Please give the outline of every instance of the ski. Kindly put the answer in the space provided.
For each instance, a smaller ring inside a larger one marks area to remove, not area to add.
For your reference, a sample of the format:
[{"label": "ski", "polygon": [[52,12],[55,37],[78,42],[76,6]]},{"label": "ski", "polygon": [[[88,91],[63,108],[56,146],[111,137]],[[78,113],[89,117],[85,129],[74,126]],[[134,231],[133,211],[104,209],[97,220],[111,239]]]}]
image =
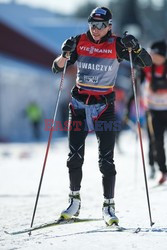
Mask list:
[{"label": "ski", "polygon": [[[72,218],[67,220],[67,219],[60,218],[56,220],[41,224],[30,228],[26,228],[21,230],[11,232],[5,231],[3,231],[7,234],[12,235],[17,235],[26,233],[30,233],[33,231],[39,230],[44,228],[48,228],[54,226],[58,226],[70,224],[77,223],[91,222],[102,221],[102,219],[100,218],[77,218],[76,217]],[[106,226],[98,229],[82,232],[81,232],[77,234],[86,233],[92,233],[97,232],[95,233],[102,232],[126,232],[139,233],[141,230],[141,228],[126,228],[121,226],[114,223],[110,226]]]},{"label": "ski", "polygon": [[66,220],[68,219],[64,219],[60,218],[59,219],[45,223],[29,228],[28,228],[21,230],[12,232],[4,231],[6,234],[12,235],[16,235],[20,234],[29,233],[33,231],[38,230],[49,227],[62,225],[75,223],[92,222],[99,221],[103,219],[95,218],[73,218]]},{"label": "ski", "polygon": [[138,233],[142,230],[141,229],[140,227],[136,228],[126,228],[116,224],[112,224],[111,226],[107,226],[107,227],[102,229],[101,231],[104,232],[116,232],[114,231],[119,232],[127,232]]}]

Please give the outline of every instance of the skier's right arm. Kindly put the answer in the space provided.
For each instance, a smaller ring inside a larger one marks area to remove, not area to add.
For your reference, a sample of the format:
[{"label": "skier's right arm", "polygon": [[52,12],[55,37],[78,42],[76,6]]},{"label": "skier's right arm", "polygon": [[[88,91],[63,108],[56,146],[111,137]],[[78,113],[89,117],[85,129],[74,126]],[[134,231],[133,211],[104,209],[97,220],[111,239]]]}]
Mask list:
[{"label": "skier's right arm", "polygon": [[77,43],[80,36],[76,36],[78,37],[71,37],[63,42],[62,46],[61,47],[62,52],[61,55],[56,58],[53,63],[52,68],[53,73],[58,73],[62,71],[63,71],[65,62],[68,58],[67,66],[74,64],[77,59],[77,55],[76,48]]}]

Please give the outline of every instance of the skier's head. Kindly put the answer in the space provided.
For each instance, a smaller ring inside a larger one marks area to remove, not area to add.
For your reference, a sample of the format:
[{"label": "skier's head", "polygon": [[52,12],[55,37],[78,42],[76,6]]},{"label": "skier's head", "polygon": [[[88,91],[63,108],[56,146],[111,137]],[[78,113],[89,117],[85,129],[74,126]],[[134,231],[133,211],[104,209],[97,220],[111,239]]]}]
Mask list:
[{"label": "skier's head", "polygon": [[104,36],[110,31],[111,31],[112,25],[112,16],[111,12],[108,8],[104,7],[98,7],[94,9],[93,9],[88,18],[88,22],[90,30],[90,32],[95,41],[97,41],[101,39]]},{"label": "skier's head", "polygon": [[163,40],[161,41],[159,41],[152,43],[151,48],[151,53],[150,53],[154,64],[160,65],[164,63],[166,59],[167,50],[167,46],[165,41]]},{"label": "skier's head", "polygon": [[112,24],[112,16],[111,12],[108,8],[104,7],[98,7],[94,9],[93,9],[88,18],[88,23],[91,22],[108,22],[108,24]]}]

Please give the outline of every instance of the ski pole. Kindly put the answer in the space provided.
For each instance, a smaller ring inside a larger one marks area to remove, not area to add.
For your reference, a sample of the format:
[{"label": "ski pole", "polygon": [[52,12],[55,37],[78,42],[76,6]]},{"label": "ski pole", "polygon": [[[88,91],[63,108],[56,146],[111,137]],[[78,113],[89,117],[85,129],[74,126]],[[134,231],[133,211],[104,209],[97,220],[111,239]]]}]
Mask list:
[{"label": "ski pole", "polygon": [[[43,178],[46,165],[49,149],[52,137],[54,125],[56,118],[58,108],[60,97],[62,90],[63,86],[64,78],[66,71],[68,58],[65,62],[64,69],[62,73],[62,74],[61,78],[58,92],[56,101],[56,105],[55,106],[53,120],[52,125],[50,130],[49,135],[47,146],[44,159],[42,170],[40,178],[40,180],[36,197],[33,213],[31,222],[30,227],[30,229],[33,225],[34,220],[37,207],[39,197],[42,183]],[[29,233],[29,237],[31,234],[31,230]]]},{"label": "ski pole", "polygon": [[147,180],[146,171],[145,162],[143,146],[141,130],[141,127],[139,117],[139,111],[137,99],[136,89],[135,82],[135,78],[133,65],[132,54],[132,49],[130,48],[128,48],[130,62],[131,74],[133,88],[135,104],[136,110],[136,114],[138,130],[140,144],[142,160],[143,165],[144,175],[145,184],[146,192],[148,207],[150,222],[150,224],[151,228],[154,224],[153,220],[152,222],[151,209],[149,195]]}]

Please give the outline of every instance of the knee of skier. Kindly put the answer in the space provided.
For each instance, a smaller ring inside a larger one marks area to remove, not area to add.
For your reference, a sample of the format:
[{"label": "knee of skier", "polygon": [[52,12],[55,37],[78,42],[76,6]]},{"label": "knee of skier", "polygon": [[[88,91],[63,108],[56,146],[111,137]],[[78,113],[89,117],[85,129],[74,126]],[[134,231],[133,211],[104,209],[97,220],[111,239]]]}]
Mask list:
[{"label": "knee of skier", "polygon": [[105,165],[100,165],[100,172],[105,176],[115,176],[116,174],[115,165],[113,164],[103,164]]},{"label": "knee of skier", "polygon": [[82,167],[83,163],[83,158],[81,159],[80,157],[76,156],[75,157],[67,160],[67,167],[69,168],[69,172],[71,170],[72,171],[76,169],[78,169]]}]

